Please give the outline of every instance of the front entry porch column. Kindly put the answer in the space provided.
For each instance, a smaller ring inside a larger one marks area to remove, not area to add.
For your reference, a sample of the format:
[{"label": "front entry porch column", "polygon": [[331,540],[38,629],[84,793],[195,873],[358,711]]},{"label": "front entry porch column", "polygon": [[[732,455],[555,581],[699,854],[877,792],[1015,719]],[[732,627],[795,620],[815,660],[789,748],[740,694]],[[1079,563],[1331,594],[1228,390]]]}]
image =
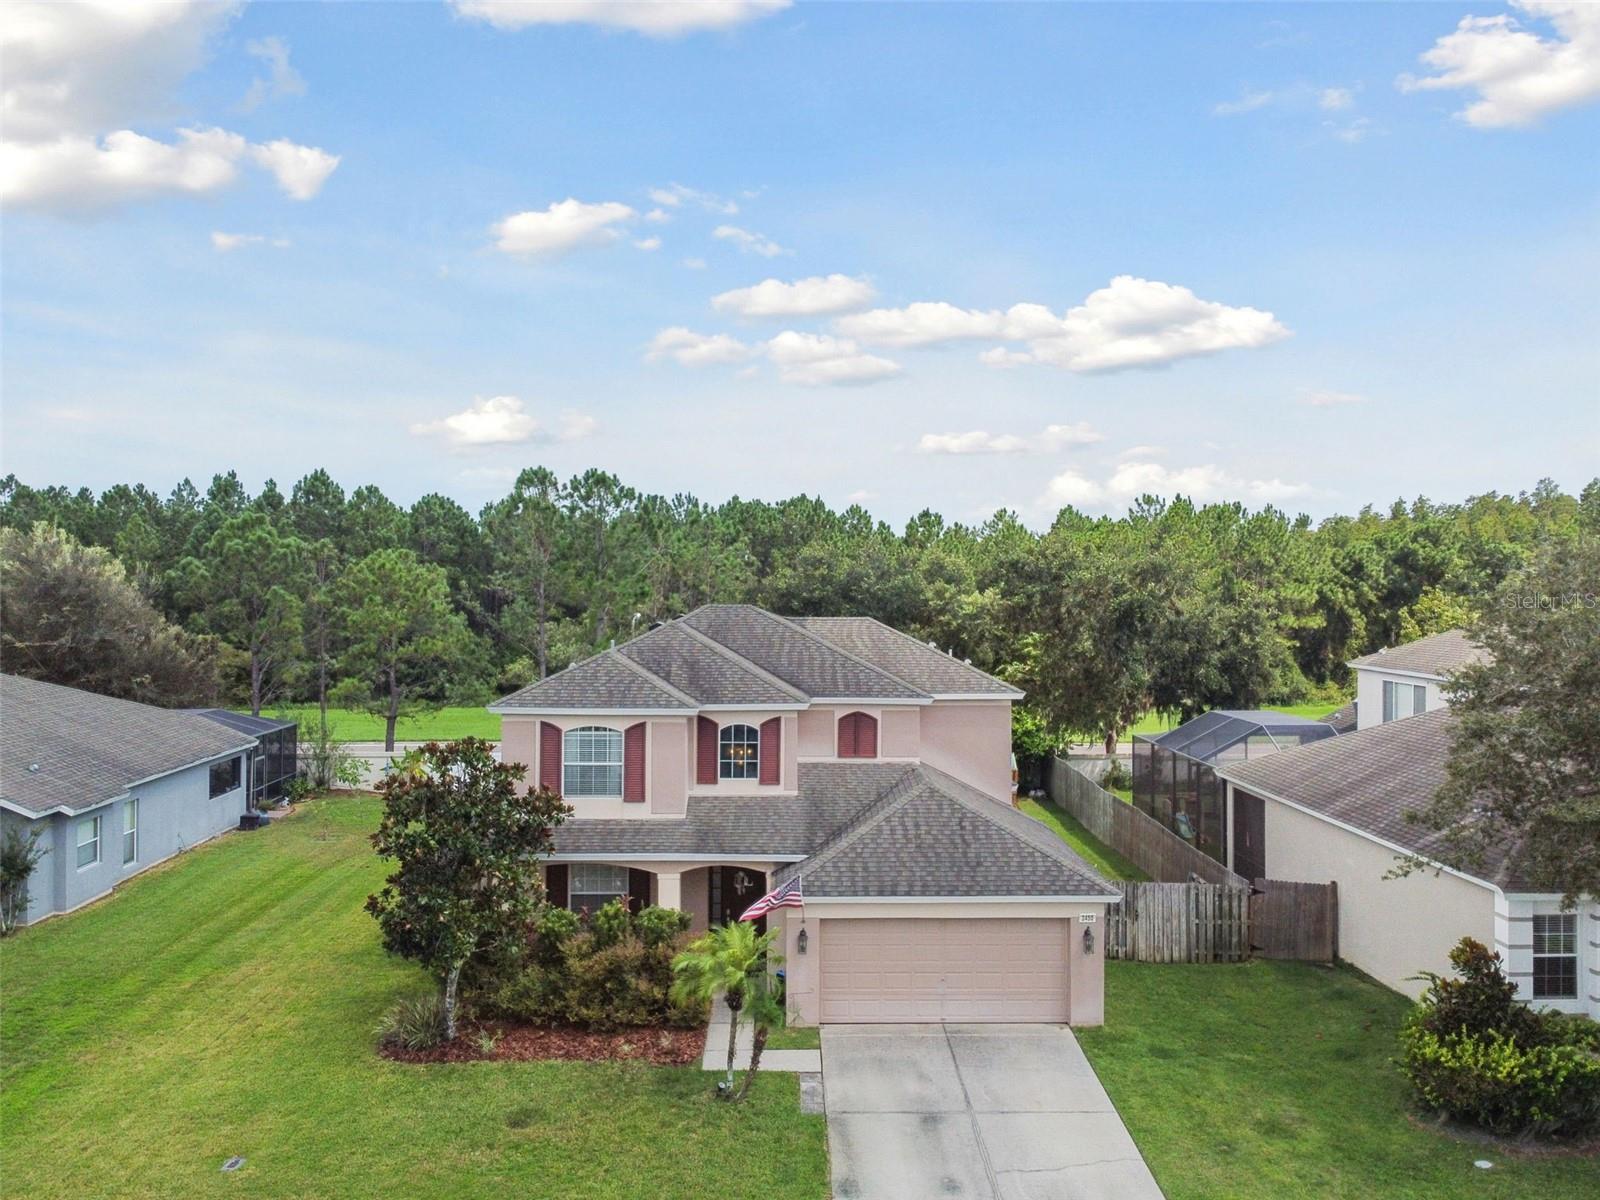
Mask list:
[{"label": "front entry porch column", "polygon": [[681,882],[682,878],[681,873],[659,873],[656,877],[657,884],[656,897],[656,904],[660,907],[674,909],[682,909]]}]

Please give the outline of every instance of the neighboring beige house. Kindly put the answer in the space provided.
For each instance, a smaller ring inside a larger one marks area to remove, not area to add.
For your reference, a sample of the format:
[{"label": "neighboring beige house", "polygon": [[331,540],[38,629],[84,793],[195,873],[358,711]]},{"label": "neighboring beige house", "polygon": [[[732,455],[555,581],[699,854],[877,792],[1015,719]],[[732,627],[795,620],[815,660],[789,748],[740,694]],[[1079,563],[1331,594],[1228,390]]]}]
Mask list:
[{"label": "neighboring beige house", "polygon": [[798,879],[804,907],[776,909],[769,919],[781,928],[791,1020],[800,1023],[899,1021],[1023,1021],[1098,1024],[1103,1020],[1103,911],[1119,894],[1054,835],[1010,806],[1011,705],[1022,693],[963,662],[868,618],[785,618],[748,605],[708,605],[524,689],[490,707],[502,717],[502,756],[528,766],[528,780],[559,790],[576,814],[559,828],[545,880],[553,902],[591,911],[614,897],[683,909],[696,929],[733,920],[770,890]]},{"label": "neighboring beige house", "polygon": [[[1442,838],[1407,820],[1406,814],[1424,806],[1445,779],[1454,721],[1442,700],[1435,704],[1440,681],[1484,653],[1456,631],[1358,660],[1358,731],[1253,761],[1217,767],[1227,786],[1228,828],[1254,830],[1266,878],[1339,884],[1339,956],[1403,994],[1418,996],[1425,984],[1415,978],[1422,969],[1446,975],[1450,948],[1468,935],[1499,951],[1522,997],[1536,1005],[1600,1018],[1600,901],[1584,896],[1575,910],[1562,911],[1559,894],[1533,891],[1510,871],[1505,859],[1489,863],[1476,875],[1438,865]],[[1384,707],[1384,685],[1401,681],[1426,690],[1420,699],[1404,694],[1422,712],[1403,717]],[[1436,865],[1400,878],[1389,877],[1401,856],[1415,855]],[[1374,706],[1389,719],[1368,720]]]}]

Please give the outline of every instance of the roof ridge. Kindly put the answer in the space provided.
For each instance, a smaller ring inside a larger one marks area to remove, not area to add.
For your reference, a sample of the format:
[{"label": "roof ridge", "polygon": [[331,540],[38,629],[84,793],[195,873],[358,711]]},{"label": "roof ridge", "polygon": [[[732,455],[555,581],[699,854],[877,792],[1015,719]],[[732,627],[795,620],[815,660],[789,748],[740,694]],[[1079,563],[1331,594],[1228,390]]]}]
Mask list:
[{"label": "roof ridge", "polygon": [[675,618],[666,624],[679,628],[698,643],[720,654],[731,662],[788,693],[796,699],[809,702],[811,697],[803,691],[701,631],[690,625],[684,617]]},{"label": "roof ridge", "polygon": [[919,697],[931,698],[932,694],[887,670],[799,625],[789,618],[752,604],[754,609],[774,621],[835,653],[842,655],[873,672],[909,689]]},{"label": "roof ridge", "polygon": [[795,866],[794,874],[803,876],[806,870],[817,866],[840,853],[878,825],[917,794],[914,789],[901,791],[907,781],[919,774],[916,765],[912,764],[881,790],[878,796]]},{"label": "roof ridge", "polygon": [[674,697],[698,709],[702,702],[697,698],[671,684],[621,652],[620,647],[612,647],[595,658],[614,654],[619,662],[642,678]]},{"label": "roof ridge", "polygon": [[[923,650],[932,652],[937,656],[940,652],[935,644],[924,642],[908,633],[891,625],[872,615],[851,617],[847,616],[824,616],[820,618],[807,618],[829,621],[863,620],[868,621]],[[975,666],[965,659],[956,659],[954,655],[946,653],[943,657],[949,661],[994,681],[1021,695],[1023,690],[993,674]],[[940,693],[928,693],[935,696]]]}]

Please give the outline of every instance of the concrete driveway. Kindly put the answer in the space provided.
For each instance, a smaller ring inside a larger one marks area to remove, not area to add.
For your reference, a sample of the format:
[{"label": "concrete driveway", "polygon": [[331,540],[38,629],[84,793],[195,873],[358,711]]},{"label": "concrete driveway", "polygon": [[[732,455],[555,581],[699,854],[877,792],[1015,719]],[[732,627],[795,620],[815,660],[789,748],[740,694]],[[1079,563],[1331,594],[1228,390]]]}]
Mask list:
[{"label": "concrete driveway", "polygon": [[828,1025],[821,1036],[834,1196],[838,1200],[1162,1200],[1160,1190],[1070,1030],[1062,1025]]}]

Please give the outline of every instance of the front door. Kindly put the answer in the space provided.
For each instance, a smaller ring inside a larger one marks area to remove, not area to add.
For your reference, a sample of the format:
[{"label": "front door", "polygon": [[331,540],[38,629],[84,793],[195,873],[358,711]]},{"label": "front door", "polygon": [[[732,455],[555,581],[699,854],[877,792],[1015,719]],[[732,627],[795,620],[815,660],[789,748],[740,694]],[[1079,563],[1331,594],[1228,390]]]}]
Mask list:
[{"label": "front door", "polygon": [[[765,873],[744,867],[718,866],[711,869],[710,876],[708,920],[713,925],[725,925],[738,920],[741,914],[767,891],[767,878]],[[764,916],[755,923],[758,934],[765,932],[766,924]]]}]

